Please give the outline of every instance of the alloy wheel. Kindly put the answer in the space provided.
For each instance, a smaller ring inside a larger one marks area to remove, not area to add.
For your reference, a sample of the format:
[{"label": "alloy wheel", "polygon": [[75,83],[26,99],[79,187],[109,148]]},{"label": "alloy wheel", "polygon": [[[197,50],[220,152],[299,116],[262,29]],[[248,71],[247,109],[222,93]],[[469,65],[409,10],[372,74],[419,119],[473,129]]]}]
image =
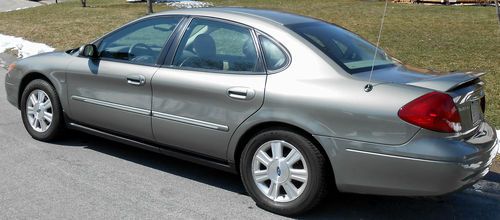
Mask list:
[{"label": "alloy wheel", "polygon": [[26,114],[30,125],[35,131],[40,132],[44,132],[48,130],[52,123],[53,113],[52,103],[48,95],[42,90],[36,89],[30,93],[26,102]]},{"label": "alloy wheel", "polygon": [[298,149],[289,143],[282,140],[272,140],[261,145],[254,154],[252,162],[252,177],[259,190],[268,198],[276,202],[289,202],[294,200],[300,196],[304,191],[308,182],[308,169],[304,157]]}]

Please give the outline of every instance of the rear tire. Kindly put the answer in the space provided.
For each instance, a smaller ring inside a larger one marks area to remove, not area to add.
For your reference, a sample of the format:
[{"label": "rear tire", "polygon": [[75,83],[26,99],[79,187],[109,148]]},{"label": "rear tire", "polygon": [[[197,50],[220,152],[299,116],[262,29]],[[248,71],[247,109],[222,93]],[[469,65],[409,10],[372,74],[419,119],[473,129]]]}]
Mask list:
[{"label": "rear tire", "polygon": [[245,187],[247,191],[259,207],[277,214],[288,216],[294,216],[305,212],[315,207],[328,193],[327,175],[327,170],[326,160],[317,147],[313,143],[303,136],[291,130],[284,128],[277,129],[268,129],[259,133],[248,142],[242,154],[240,162],[240,172]]},{"label": "rear tire", "polygon": [[21,110],[21,116],[25,127],[28,132],[34,139],[42,141],[50,141],[55,139],[58,135],[62,133],[64,126],[62,115],[62,110],[57,93],[54,87],[45,80],[37,79],[30,82],[25,88],[22,94],[20,106]]}]

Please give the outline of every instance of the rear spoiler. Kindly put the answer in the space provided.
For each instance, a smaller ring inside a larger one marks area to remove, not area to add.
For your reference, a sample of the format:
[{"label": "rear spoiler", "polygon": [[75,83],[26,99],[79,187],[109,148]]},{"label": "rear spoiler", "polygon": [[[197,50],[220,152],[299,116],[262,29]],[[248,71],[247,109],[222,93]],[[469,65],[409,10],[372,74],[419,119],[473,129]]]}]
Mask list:
[{"label": "rear spoiler", "polygon": [[407,83],[411,85],[422,87],[436,90],[444,92],[447,92],[461,88],[466,87],[473,84],[482,83],[479,78],[485,75],[484,71],[479,73],[473,72],[457,72],[459,73],[454,73],[443,75],[439,75],[435,77],[430,78],[419,81]]},{"label": "rear spoiler", "polygon": [[474,76],[478,78],[483,76],[487,74],[484,72],[467,72],[464,74],[469,74]]},{"label": "rear spoiler", "polygon": [[451,91],[470,86],[470,85],[480,83],[478,84],[483,84],[485,83],[480,80],[481,79],[479,78],[487,74],[484,72],[467,72],[463,74],[474,76],[470,80],[464,81],[459,83],[447,90],[447,91]]}]

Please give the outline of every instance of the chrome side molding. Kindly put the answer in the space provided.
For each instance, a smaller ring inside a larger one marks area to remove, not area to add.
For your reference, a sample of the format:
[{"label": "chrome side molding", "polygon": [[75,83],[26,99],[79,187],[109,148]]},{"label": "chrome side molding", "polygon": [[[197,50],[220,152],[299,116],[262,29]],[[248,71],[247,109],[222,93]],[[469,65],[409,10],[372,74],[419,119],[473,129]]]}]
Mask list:
[{"label": "chrome side molding", "polygon": [[150,110],[133,107],[104,101],[78,96],[72,96],[71,98],[74,100],[92,104],[106,107],[124,111],[135,113],[148,116],[151,116],[151,112]]},{"label": "chrome side molding", "polygon": [[228,126],[214,123],[180,116],[163,113],[129,106],[103,101],[90,98],[87,98],[79,96],[72,96],[71,98],[74,100],[92,104],[106,107],[124,111],[135,113],[148,116],[151,116],[163,119],[170,120],[183,123],[201,127],[222,131],[226,132],[229,131]]},{"label": "chrome side molding", "polygon": [[151,116],[163,119],[170,120],[174,121],[188,124],[207,128],[226,132],[230,130],[229,129],[228,126],[199,120],[180,116],[163,113],[159,112],[153,111]]}]

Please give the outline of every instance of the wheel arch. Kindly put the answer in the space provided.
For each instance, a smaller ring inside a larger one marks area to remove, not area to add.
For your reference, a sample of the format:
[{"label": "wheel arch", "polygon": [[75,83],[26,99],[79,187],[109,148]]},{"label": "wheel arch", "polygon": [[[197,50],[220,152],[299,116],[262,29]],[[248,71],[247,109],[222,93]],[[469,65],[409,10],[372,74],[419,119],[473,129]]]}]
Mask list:
[{"label": "wheel arch", "polygon": [[24,76],[23,77],[20,82],[18,92],[18,98],[17,96],[18,101],[17,106],[20,110],[22,99],[22,95],[27,85],[34,80],[40,79],[45,81],[55,88],[56,94],[58,99],[61,104],[61,106],[64,110],[64,106],[61,99],[60,94],[60,86],[56,86],[52,80],[48,77],[41,73],[36,71],[34,71],[29,73]]},{"label": "wheel arch", "polygon": [[265,122],[261,122],[252,126],[248,129],[239,137],[233,152],[232,157],[235,169],[239,173],[240,162],[242,154],[247,142],[254,136],[264,129],[272,128],[289,130],[297,133],[303,136],[313,143],[318,149],[328,162],[328,170],[329,180],[332,180],[331,185],[334,186],[335,184],[335,179],[334,170],[331,163],[328,155],[324,147],[311,133],[300,127],[289,123],[277,121],[269,121]]}]

